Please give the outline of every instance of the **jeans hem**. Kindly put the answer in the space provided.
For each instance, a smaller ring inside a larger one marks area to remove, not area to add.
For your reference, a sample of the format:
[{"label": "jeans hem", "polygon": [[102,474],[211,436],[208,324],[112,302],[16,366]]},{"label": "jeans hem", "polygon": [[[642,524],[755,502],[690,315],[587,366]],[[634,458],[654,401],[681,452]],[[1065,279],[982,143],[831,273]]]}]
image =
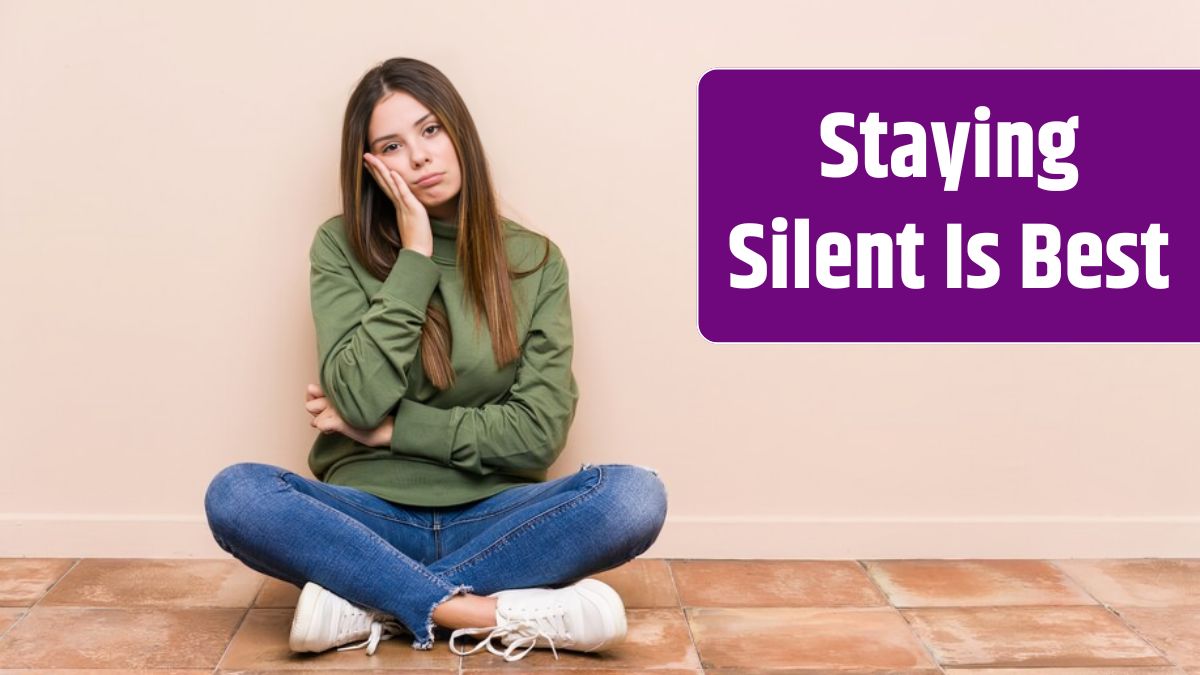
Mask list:
[{"label": "jeans hem", "polygon": [[420,650],[432,650],[435,638],[434,633],[435,623],[433,620],[432,615],[437,606],[447,601],[460,592],[470,593],[475,589],[470,585],[459,585],[453,587],[445,596],[435,602],[430,606],[426,623],[425,632],[427,637],[423,639],[419,636],[416,636],[412,644],[413,649]]}]

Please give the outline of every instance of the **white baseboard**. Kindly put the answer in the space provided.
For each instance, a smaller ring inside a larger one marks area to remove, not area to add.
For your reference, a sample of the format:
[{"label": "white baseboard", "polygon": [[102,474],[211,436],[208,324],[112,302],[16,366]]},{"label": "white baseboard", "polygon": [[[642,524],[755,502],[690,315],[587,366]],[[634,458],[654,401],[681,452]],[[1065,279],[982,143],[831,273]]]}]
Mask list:
[{"label": "white baseboard", "polygon": [[[756,516],[732,517],[669,516],[660,536],[644,558],[861,560],[878,559],[949,559],[1186,558],[1200,558],[1200,517],[952,518],[852,518]],[[0,557],[228,558],[215,543],[203,517],[9,513],[0,515]]]},{"label": "white baseboard", "polygon": [[1200,557],[1200,517],[1076,517],[848,518],[759,516],[741,517],[681,517],[669,519],[647,557],[715,559],[809,559],[814,560],[943,559],[1193,558]]}]

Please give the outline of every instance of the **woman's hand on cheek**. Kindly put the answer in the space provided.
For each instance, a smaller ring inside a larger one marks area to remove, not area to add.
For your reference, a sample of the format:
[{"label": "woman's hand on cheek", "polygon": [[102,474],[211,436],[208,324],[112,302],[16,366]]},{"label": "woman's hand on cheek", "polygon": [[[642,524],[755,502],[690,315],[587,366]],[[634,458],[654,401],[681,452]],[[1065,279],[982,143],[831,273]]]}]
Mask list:
[{"label": "woman's hand on cheek", "polygon": [[364,153],[364,164],[371,173],[377,183],[395,207],[402,246],[419,252],[427,256],[431,256],[433,247],[433,239],[428,215],[424,205],[418,200],[399,173],[389,168],[382,160],[370,153]]}]

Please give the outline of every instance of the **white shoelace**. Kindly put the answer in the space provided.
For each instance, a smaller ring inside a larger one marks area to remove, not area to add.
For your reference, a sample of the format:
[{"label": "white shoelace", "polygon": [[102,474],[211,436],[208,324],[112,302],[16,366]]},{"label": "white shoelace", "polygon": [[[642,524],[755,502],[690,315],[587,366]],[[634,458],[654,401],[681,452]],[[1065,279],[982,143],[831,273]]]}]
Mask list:
[{"label": "white shoelace", "polygon": [[[558,657],[554,639],[564,640],[568,642],[572,639],[565,626],[565,613],[560,605],[516,612],[517,616],[497,626],[458,629],[453,632],[450,639],[450,648],[452,652],[464,656],[472,654],[486,647],[489,652],[501,656],[507,661],[516,661],[522,658],[535,647],[539,637],[545,637],[557,661]],[[474,635],[490,630],[488,635],[472,649],[468,651],[458,651],[454,644],[455,638],[461,635]],[[498,650],[492,643],[492,638],[513,635],[519,636],[503,651]],[[514,656],[514,650],[526,645],[525,650]]]},{"label": "white shoelace", "polygon": [[[388,640],[405,630],[397,621],[372,619],[370,636],[362,642],[352,645],[347,645],[337,648],[337,651],[344,651],[358,649],[363,647],[367,647],[366,655],[370,656],[374,654],[380,641],[384,640]],[[382,631],[388,630],[386,634]]]}]

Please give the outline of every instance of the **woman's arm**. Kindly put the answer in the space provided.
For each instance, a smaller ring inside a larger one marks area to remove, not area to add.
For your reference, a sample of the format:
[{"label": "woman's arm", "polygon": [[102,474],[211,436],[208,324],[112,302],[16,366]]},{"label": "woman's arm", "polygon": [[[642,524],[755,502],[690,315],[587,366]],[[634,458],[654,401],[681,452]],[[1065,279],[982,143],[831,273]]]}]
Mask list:
[{"label": "woman's arm", "polygon": [[326,396],[347,423],[360,429],[376,429],[408,389],[407,368],[417,356],[426,308],[440,278],[440,270],[429,257],[409,249],[401,249],[390,273],[375,296],[368,297],[352,272],[346,253],[338,244],[327,226],[321,226],[310,249],[311,306],[316,330],[320,382]]},{"label": "woman's arm", "polygon": [[320,386],[312,383],[307,385],[305,408],[313,418],[309,425],[327,434],[340,433],[363,445],[371,447],[389,447],[394,431],[394,416],[385,417],[380,426],[372,430],[364,430],[356,428],[346,423],[329,402]]},{"label": "woman's arm", "polygon": [[572,371],[573,337],[568,285],[568,269],[557,246],[551,244],[551,254],[542,273],[528,333],[524,341],[514,383],[505,402],[477,407],[438,408],[407,399],[401,401],[395,416],[391,448],[398,454],[426,458],[461,470],[483,475],[505,470],[542,471],[554,462],[565,445],[569,428],[575,414],[579,393]]}]

